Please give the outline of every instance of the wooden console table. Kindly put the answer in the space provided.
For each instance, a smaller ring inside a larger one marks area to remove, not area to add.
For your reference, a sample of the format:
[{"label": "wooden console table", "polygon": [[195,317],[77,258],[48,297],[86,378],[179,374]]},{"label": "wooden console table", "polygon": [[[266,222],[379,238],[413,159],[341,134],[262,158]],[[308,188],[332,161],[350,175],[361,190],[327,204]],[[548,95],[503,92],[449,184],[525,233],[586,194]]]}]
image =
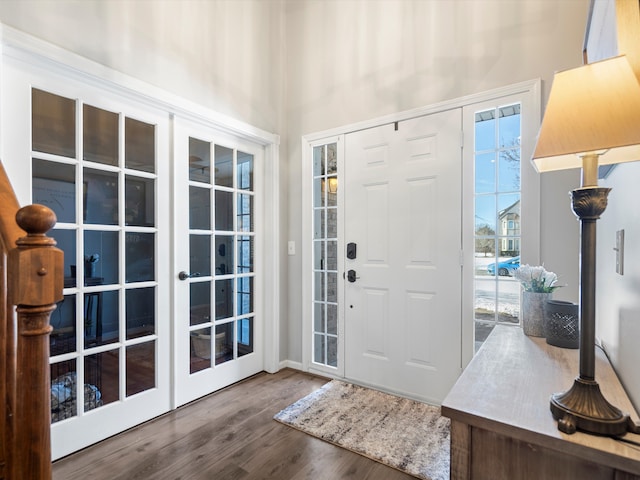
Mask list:
[{"label": "wooden console table", "polygon": [[[465,370],[442,404],[442,414],[451,419],[451,479],[496,480],[536,480],[577,479],[640,480],[640,435],[628,433],[624,438],[639,445],[580,432],[570,435],[560,432],[549,408],[550,394],[567,390],[578,373],[578,350],[564,349],[548,345],[545,339],[525,336],[519,327],[497,326]],[[638,423],[638,416],[607,359],[601,349],[597,349],[596,379],[608,401],[629,414]]]}]

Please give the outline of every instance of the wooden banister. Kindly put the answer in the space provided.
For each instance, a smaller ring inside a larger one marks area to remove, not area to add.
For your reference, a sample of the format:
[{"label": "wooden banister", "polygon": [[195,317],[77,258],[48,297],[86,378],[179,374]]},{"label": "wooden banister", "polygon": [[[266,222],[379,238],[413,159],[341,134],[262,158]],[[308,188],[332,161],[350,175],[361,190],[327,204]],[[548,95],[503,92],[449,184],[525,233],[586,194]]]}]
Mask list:
[{"label": "wooden banister", "polygon": [[55,247],[55,240],[45,235],[56,223],[55,213],[43,205],[32,205],[20,209],[14,191],[0,162],[0,205],[1,281],[0,370],[0,396],[5,400],[3,414],[0,418],[0,479],[51,479],[49,335],[51,329],[49,322],[51,312],[56,308],[56,302],[63,300],[63,252]]}]

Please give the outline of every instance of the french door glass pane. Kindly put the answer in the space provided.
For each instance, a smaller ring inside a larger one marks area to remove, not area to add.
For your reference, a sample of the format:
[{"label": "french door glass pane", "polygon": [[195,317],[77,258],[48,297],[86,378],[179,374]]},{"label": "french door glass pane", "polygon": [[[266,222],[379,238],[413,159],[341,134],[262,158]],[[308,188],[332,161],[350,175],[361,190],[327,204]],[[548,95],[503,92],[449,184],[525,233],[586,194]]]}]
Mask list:
[{"label": "french door glass pane", "polygon": [[215,330],[216,334],[215,339],[216,365],[233,360],[234,338],[234,322],[230,322],[228,323],[216,325]]},{"label": "french door glass pane", "polygon": [[155,287],[149,287],[145,288],[126,289],[126,339],[132,339],[155,334],[156,330],[155,321],[156,317],[155,306]]},{"label": "french door glass pane", "polygon": [[237,330],[238,334],[237,345],[238,357],[246,355],[254,352],[253,328],[254,320],[253,316],[248,318],[244,318],[237,321]]},{"label": "french door glass pane", "polygon": [[55,363],[50,366],[51,390],[51,422],[54,423],[77,415],[77,402],[76,359],[74,359]]},{"label": "french door glass pane", "polygon": [[215,195],[215,229],[219,231],[233,231],[233,192],[216,190]]},{"label": "french door glass pane", "polygon": [[88,349],[98,346],[115,343],[119,341],[119,324],[118,320],[119,300],[119,290],[111,290],[109,291],[94,291],[85,293],[84,298],[84,348]]},{"label": "french door glass pane", "polygon": [[126,225],[153,227],[155,222],[155,196],[154,189],[155,181],[152,179],[126,175],[125,180],[125,221]]},{"label": "french door glass pane", "polygon": [[189,186],[189,228],[193,229],[210,230],[211,228],[211,204],[210,200],[211,192],[210,188],[204,188],[193,186]]},{"label": "french door glass pane", "polygon": [[75,263],[77,242],[76,241],[76,233],[75,229],[55,229],[54,233],[57,247],[65,252],[69,252],[69,258],[65,254],[64,263],[64,288],[76,287],[77,267]]},{"label": "french door glass pane", "polygon": [[127,117],[125,120],[125,168],[152,173],[156,172],[155,165],[155,126]]},{"label": "french door glass pane", "polygon": [[211,184],[211,143],[189,137],[189,180],[192,181]]},{"label": "french door glass pane", "polygon": [[55,310],[52,312],[50,322],[53,329],[50,335],[50,355],[55,356],[73,352],[76,350],[76,295],[65,295],[63,301],[58,303]]},{"label": "french door glass pane", "polygon": [[234,235],[215,235],[215,242],[216,246],[215,255],[216,274],[221,275],[234,274]]},{"label": "french door glass pane", "polygon": [[253,231],[253,195],[248,195],[238,194],[237,217],[237,231],[248,232]]},{"label": "french door glass pane", "polygon": [[32,161],[32,197],[33,203],[44,205],[52,209],[56,214],[57,222],[62,223],[76,223],[76,167],[73,165],[56,163],[35,158]]},{"label": "french door glass pane", "polygon": [[245,315],[253,313],[253,277],[238,277],[237,282],[237,310],[236,314],[239,316]]},{"label": "french door glass pane", "polygon": [[83,220],[85,224],[93,224],[114,225],[118,225],[118,174],[114,172],[110,172],[89,168],[85,168],[83,174],[84,183],[83,200]]},{"label": "french door glass pane", "polygon": [[209,281],[190,283],[190,325],[197,325],[211,321],[211,282]]},{"label": "french door glass pane", "polygon": [[105,352],[86,356],[84,360],[85,380],[85,403],[84,407],[85,411],[91,410],[95,408],[115,402],[120,399],[119,379],[120,373],[119,362],[120,354],[119,350],[116,349]]},{"label": "french door glass pane", "polygon": [[211,235],[194,234],[190,234],[190,271],[192,275],[205,276],[211,276]]},{"label": "french door glass pane", "polygon": [[84,285],[91,286],[106,284],[116,284],[119,280],[119,264],[118,260],[119,256],[119,233],[115,231],[84,230]]},{"label": "french door glass pane", "polygon": [[233,316],[233,279],[215,280],[215,320],[225,319]]},{"label": "french door glass pane", "polygon": [[125,237],[125,268],[126,276],[125,281],[129,283],[155,280],[155,233],[130,232],[126,232]]},{"label": "french door glass pane", "polygon": [[240,274],[253,272],[253,253],[254,249],[253,245],[254,237],[250,236],[243,235],[238,237],[237,245],[238,247],[238,273]]},{"label": "french door glass pane", "polygon": [[237,152],[237,167],[238,189],[244,190],[248,190],[253,191],[253,155],[241,152]]},{"label": "french door glass pane", "polygon": [[215,186],[233,187],[233,149],[217,145],[215,147]]},{"label": "french door glass pane", "polygon": [[32,150],[71,158],[75,158],[76,154],[76,104],[74,100],[37,89],[32,89]]},{"label": "french door glass pane", "polygon": [[155,377],[156,367],[155,361],[156,341],[151,341],[143,343],[129,346],[126,349],[126,370],[127,374],[126,383],[126,396],[128,397],[136,394],[156,387]]},{"label": "french door glass pane", "polygon": [[189,336],[190,342],[191,357],[190,358],[190,373],[195,373],[211,367],[211,353],[212,349],[211,328],[207,328],[191,331]]},{"label": "french door glass pane", "polygon": [[118,165],[119,129],[117,114],[85,104],[83,107],[83,156],[84,160],[115,166]]}]

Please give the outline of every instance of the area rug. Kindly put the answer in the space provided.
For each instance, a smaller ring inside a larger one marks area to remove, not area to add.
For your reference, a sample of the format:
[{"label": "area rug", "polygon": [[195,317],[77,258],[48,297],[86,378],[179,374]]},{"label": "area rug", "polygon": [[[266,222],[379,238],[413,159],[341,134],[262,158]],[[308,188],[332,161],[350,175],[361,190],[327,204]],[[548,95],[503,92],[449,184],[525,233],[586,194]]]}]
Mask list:
[{"label": "area rug", "polygon": [[291,405],[274,416],[275,420],[311,435],[422,479],[435,480],[449,479],[450,423],[448,419],[440,415],[440,408],[415,401],[347,383],[333,380],[314,392]]}]

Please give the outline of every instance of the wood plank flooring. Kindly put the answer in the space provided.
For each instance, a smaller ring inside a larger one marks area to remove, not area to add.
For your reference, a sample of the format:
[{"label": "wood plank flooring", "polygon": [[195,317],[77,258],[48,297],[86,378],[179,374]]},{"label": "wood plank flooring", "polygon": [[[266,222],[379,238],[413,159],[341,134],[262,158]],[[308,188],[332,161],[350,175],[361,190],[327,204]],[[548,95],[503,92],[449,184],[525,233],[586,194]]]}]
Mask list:
[{"label": "wood plank flooring", "polygon": [[283,480],[295,479],[332,480],[340,479],[377,480],[407,480],[413,477],[280,424],[272,419],[277,412],[323,385],[326,379],[289,369],[285,369],[273,375],[263,373],[203,398],[135,428],[53,463],[53,480],[140,480],[144,479],[173,480],[205,479],[242,480],[272,479]]}]

